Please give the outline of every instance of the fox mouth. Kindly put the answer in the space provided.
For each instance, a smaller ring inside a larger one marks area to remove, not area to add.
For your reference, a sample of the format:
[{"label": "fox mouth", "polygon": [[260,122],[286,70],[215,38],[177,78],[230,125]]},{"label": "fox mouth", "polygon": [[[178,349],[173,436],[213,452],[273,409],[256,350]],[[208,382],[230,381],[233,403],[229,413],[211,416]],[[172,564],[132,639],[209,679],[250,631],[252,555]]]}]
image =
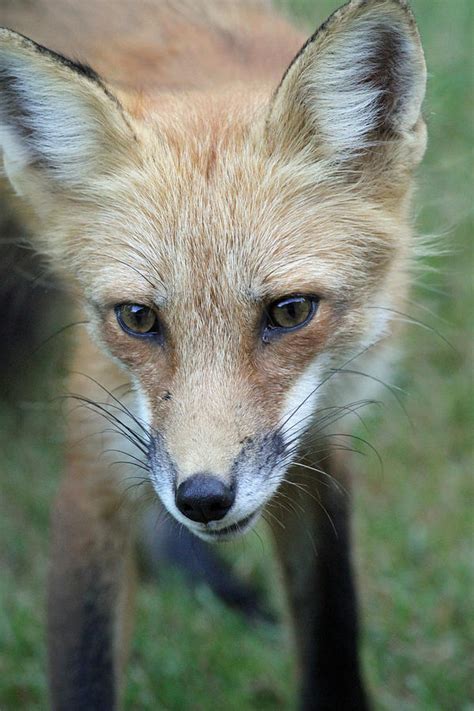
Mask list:
[{"label": "fox mouth", "polygon": [[261,510],[258,510],[253,512],[249,515],[230,525],[219,529],[211,529],[207,528],[203,530],[194,531],[197,535],[205,540],[214,542],[221,541],[226,541],[244,534],[250,528],[257,518]]}]

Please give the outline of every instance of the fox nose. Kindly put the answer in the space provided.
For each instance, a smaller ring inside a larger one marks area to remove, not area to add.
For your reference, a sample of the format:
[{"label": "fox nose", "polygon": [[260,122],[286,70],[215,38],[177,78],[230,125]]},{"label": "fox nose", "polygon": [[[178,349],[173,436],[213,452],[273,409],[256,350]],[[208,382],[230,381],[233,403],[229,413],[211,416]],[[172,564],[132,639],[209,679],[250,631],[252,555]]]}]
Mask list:
[{"label": "fox nose", "polygon": [[205,523],[222,519],[230,509],[234,501],[235,495],[234,491],[218,478],[208,474],[195,474],[180,484],[176,494],[176,504],[181,513],[193,521]]}]

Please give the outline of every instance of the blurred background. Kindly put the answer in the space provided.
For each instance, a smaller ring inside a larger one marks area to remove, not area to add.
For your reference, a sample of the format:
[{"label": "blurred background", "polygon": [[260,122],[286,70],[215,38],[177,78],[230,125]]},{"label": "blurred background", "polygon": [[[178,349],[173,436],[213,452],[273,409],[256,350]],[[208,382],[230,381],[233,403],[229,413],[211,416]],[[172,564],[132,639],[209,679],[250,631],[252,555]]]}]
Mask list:
[{"label": "blurred background", "polygon": [[[383,458],[383,469],[369,450],[355,460],[356,471],[354,531],[363,623],[363,655],[365,670],[377,710],[474,710],[474,488],[472,438],[474,420],[471,339],[474,308],[472,273],[473,7],[472,0],[411,0],[423,38],[429,72],[428,97],[424,106],[430,137],[427,155],[419,172],[419,189],[416,201],[418,232],[437,237],[438,255],[423,259],[408,314],[417,322],[405,325],[404,356],[392,381],[403,390],[403,408],[392,401],[366,421],[370,440]],[[125,703],[127,709],[211,710],[292,709],[294,673],[289,635],[283,623],[247,619],[224,605],[205,585],[192,586],[176,572],[168,571],[157,582],[149,579],[140,586]],[[67,332],[49,340],[31,359],[21,400],[0,405],[0,710],[46,709],[44,602],[47,567],[49,512],[61,471],[62,417],[57,405],[50,403],[53,382],[62,371]],[[260,591],[266,609],[278,619],[282,605],[272,569],[270,541],[264,528],[244,539],[218,548],[232,562],[239,577]],[[287,0],[285,10],[310,32],[338,6],[338,0]],[[49,334],[58,330],[52,322]]]}]

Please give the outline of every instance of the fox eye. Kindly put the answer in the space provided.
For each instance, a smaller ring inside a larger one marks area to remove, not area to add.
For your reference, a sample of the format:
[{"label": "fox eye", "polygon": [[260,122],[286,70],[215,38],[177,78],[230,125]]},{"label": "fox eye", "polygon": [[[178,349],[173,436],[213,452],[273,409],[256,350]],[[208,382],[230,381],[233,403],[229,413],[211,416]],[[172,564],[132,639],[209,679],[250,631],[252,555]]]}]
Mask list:
[{"label": "fox eye", "polygon": [[118,323],[125,332],[135,336],[150,336],[160,334],[160,328],[157,316],[154,310],[146,306],[138,304],[122,304],[115,307],[115,311]]},{"label": "fox eye", "polygon": [[313,297],[294,295],[272,302],[267,308],[267,321],[264,335],[270,336],[272,331],[281,332],[295,330],[304,326],[310,321],[316,312],[319,301],[317,297]]}]

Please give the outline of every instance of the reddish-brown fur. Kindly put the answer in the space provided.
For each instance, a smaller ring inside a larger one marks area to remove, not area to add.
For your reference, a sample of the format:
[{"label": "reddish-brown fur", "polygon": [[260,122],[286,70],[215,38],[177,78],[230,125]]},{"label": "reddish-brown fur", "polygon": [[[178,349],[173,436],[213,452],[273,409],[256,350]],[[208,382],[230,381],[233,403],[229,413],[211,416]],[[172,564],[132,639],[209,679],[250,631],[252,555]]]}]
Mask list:
[{"label": "reddish-brown fur", "polygon": [[[302,497],[297,466],[287,471],[296,454],[289,444],[316,420],[307,442],[316,447],[315,466],[324,462],[333,482],[346,477],[345,467],[318,434],[318,412],[367,396],[367,387],[332,389],[334,371],[355,359],[367,369],[384,362],[391,318],[405,299],[411,254],[411,176],[424,151],[425,133],[420,109],[424,88],[424,61],[414,20],[403,0],[353,0],[322,27],[281,77],[304,38],[263,2],[180,1],[120,3],[38,0],[31,5],[16,4],[0,9],[0,22],[54,49],[90,62],[106,81],[106,86],[65,65],[13,33],[0,34],[0,82],[6,98],[2,115],[6,172],[15,188],[36,213],[36,244],[70,286],[89,325],[78,341],[72,369],[71,391],[91,400],[117,405],[109,396],[125,383],[135,391],[124,401],[138,416],[133,427],[154,441],[147,458],[153,485],[175,517],[174,489],[199,472],[211,473],[229,486],[236,476],[238,496],[232,526],[261,511],[281,484],[280,495]],[[80,688],[87,688],[89,708],[114,707],[124,654],[124,614],[133,538],[124,509],[124,479],[109,469],[110,457],[102,451],[116,447],[117,435],[102,434],[104,409],[93,412],[72,406],[69,418],[68,474],[56,507],[50,601],[50,645],[53,698],[58,708],[80,708]],[[325,492],[314,479],[308,483],[301,520],[280,510],[274,527],[295,615],[302,599],[304,611],[296,624],[302,670],[304,708],[366,708],[357,668],[356,625],[348,548],[347,504],[335,483]],[[267,342],[261,336],[267,308],[276,300],[296,293],[319,299],[318,311],[308,325]],[[132,337],[121,329],[113,307],[125,303],[142,304],[158,311],[162,332],[161,343]],[[80,600],[91,594],[103,641],[86,637],[88,621]],[[304,527],[321,540],[320,559],[305,547]],[[205,537],[219,532],[216,521],[191,529]],[[342,534],[336,541],[321,512],[332,515]],[[84,634],[95,654],[79,654],[77,644]],[[347,639],[342,661],[337,659],[337,639]],[[342,589],[350,601],[336,604]],[[273,456],[273,470],[261,474]],[[83,662],[68,668],[79,655]]]}]

